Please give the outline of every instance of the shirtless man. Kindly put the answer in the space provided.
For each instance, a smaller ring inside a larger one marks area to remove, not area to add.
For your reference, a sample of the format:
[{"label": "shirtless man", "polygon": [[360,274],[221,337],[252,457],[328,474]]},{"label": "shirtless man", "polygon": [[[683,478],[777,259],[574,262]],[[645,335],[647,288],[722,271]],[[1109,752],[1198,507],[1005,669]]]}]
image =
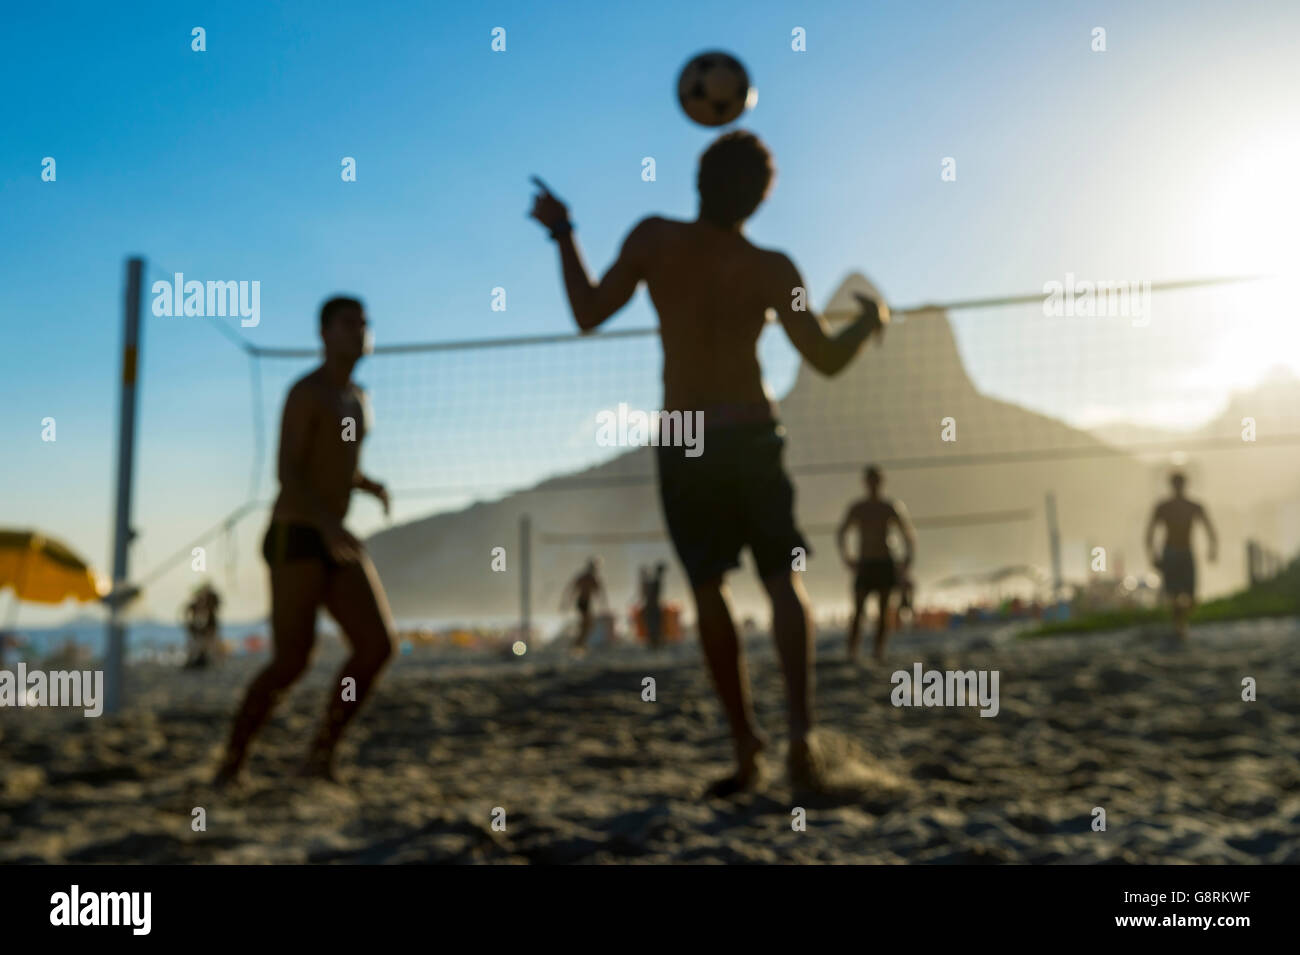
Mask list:
[{"label": "shirtless man", "polygon": [[[847,656],[851,663],[857,659],[862,614],[867,598],[873,593],[878,596],[878,615],[873,657],[878,662],[883,660],[886,643],[890,597],[901,576],[907,578],[914,555],[914,535],[902,503],[881,497],[880,490],[883,480],[880,470],[872,464],[863,472],[868,496],[851,505],[837,531],[837,548],[846,565],[855,572],[854,591],[854,610],[848,636]],[[888,546],[889,529],[896,527],[904,540],[906,551],[901,568],[897,568]],[[850,529],[856,529],[858,539],[857,560],[851,559],[846,548],[846,540]]]},{"label": "shirtless man", "polygon": [[586,566],[566,587],[561,599],[561,609],[566,611],[571,602],[575,605],[579,615],[579,633],[573,649],[577,652],[584,652],[590,634],[592,622],[591,608],[594,599],[604,597],[604,590],[598,575],[599,567],[599,558],[592,557]]},{"label": "shirtless man", "polygon": [[[1188,617],[1195,601],[1195,565],[1191,544],[1191,534],[1197,520],[1204,524],[1209,544],[1207,558],[1213,564],[1217,551],[1217,535],[1203,506],[1187,498],[1184,493],[1186,478],[1180,471],[1170,475],[1173,496],[1156,505],[1147,527],[1145,545],[1152,564],[1161,571],[1164,591],[1171,603],[1175,628],[1180,639],[1186,640],[1188,633]],[[1163,552],[1158,556],[1154,544],[1157,525],[1164,525]]]},{"label": "shirtless man", "polygon": [[889,316],[885,305],[862,299],[862,314],[833,336],[823,319],[802,307],[804,281],[786,254],[753,246],[742,233],[744,223],[766,196],[774,174],[768,149],[751,133],[736,130],[718,138],[701,157],[698,174],[699,214],[693,222],[648,216],[631,229],[614,264],[598,283],[592,282],[577,247],[565,205],[540,182],[531,213],[557,241],[567,296],[579,329],[589,333],[625,305],[644,280],[659,316],[663,353],[664,411],[702,412],[709,453],[690,458],[666,436],[656,450],[661,500],[667,527],[692,588],[703,651],[729,722],[735,749],[737,771],[709,788],[717,796],[753,788],[760,779],[764,739],[756,723],[742,650],[724,586],[724,574],[739,566],[740,550],[749,546],[772,607],[774,635],[787,686],[791,778],[797,788],[817,789],[823,760],[813,734],[812,644],[806,596],[792,565],[795,548],[809,549],[793,518],[794,490],[782,464],[784,434],[763,384],[756,346],[769,314],[774,311],[797,350],[817,371],[830,376],[842,370]]},{"label": "shirtless man", "polygon": [[[301,775],[333,779],[333,752],[346,723],[355,715],[392,652],[393,624],[384,591],[362,544],[342,526],[353,489],[374,495],[388,512],[389,500],[386,488],[364,476],[359,468],[360,447],[369,427],[368,403],[363,390],[350,379],[353,368],[369,347],[368,322],[361,302],[349,297],[328,300],[320,311],[320,331],[325,351],[324,364],[296,382],[288,393],[282,419],[278,461],[280,490],[262,548],[271,577],[273,658],[251,683],[233,726],[226,753],[216,777],[219,785],[234,780],[243,766],[250,741],[265,722],[275,704],[306,669],[314,645],[317,612],[323,605],[339,624],[352,650],[335,680],[324,718],[309,750]],[[344,693],[344,680],[354,679],[355,692]]]}]

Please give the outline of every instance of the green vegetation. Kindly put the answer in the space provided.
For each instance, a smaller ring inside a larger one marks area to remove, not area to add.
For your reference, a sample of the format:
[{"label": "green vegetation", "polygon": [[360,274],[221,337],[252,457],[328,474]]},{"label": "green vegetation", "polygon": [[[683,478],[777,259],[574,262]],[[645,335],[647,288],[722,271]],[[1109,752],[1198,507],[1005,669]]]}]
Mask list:
[{"label": "green vegetation", "polygon": [[1160,609],[1130,608],[1077,615],[1067,620],[1044,622],[1037,627],[1025,633],[1026,637],[1049,636],[1068,633],[1085,633],[1119,629],[1162,620],[1168,618],[1168,613]]},{"label": "green vegetation", "polygon": [[[1233,594],[1204,603],[1195,608],[1190,618],[1192,624],[1279,616],[1300,615],[1300,558],[1293,560],[1277,577]],[[1131,608],[1080,615],[1069,620],[1047,622],[1026,633],[1027,638],[1070,633],[1084,633],[1123,628],[1169,620],[1168,609]]]}]

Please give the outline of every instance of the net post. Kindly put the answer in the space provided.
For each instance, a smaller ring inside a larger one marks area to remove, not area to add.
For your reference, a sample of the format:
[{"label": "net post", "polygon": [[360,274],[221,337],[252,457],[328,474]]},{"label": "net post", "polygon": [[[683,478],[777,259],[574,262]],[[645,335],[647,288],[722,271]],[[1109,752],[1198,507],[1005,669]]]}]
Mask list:
[{"label": "net post", "polygon": [[1060,539],[1057,517],[1056,500],[1053,492],[1049,492],[1046,496],[1046,506],[1049,537],[1049,544],[1052,567],[1052,595],[1054,604],[1060,600],[1062,588]]},{"label": "net post", "polygon": [[520,616],[521,640],[527,647],[531,633],[530,627],[531,565],[531,523],[529,515],[525,514],[520,517],[519,531],[520,535]]},{"label": "net post", "polygon": [[116,492],[112,578],[112,589],[109,596],[109,616],[105,657],[105,712],[119,713],[125,697],[125,630],[124,613],[129,572],[129,549],[133,533],[130,526],[136,416],[136,399],[140,346],[140,328],[144,258],[132,257],[127,262],[120,389],[119,432],[116,468]]}]

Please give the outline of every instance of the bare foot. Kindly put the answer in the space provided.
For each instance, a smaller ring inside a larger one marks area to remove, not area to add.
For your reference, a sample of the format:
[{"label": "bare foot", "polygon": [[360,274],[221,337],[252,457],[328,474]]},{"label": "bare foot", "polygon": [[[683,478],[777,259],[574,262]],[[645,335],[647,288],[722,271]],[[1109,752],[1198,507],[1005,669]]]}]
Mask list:
[{"label": "bare foot", "polygon": [[212,787],[220,792],[239,788],[244,783],[244,775],[241,767],[226,760],[220,765],[211,782]]},{"label": "bare foot", "polygon": [[714,782],[705,790],[705,795],[710,798],[728,798],[739,793],[752,790],[757,787],[766,775],[762,754],[765,748],[765,740],[756,736],[736,743],[737,770],[732,774]]},{"label": "bare foot", "polygon": [[332,783],[339,783],[331,755],[314,753],[309,755],[299,768],[296,774],[299,779],[325,781]]},{"label": "bare foot", "polygon": [[838,797],[849,797],[898,788],[899,781],[890,774],[871,764],[870,757],[848,738],[819,727],[800,739],[792,739],[789,746],[788,766],[792,788],[797,794]]}]

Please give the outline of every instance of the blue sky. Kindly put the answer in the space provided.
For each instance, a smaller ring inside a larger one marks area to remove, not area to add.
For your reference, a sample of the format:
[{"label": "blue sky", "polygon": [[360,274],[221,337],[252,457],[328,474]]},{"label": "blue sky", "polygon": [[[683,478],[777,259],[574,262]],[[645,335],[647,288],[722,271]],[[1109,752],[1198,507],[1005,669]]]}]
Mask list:
[{"label": "blue sky", "polygon": [[[314,310],[331,291],[356,291],[366,298],[380,343],[558,332],[570,328],[551,245],[526,215],[530,174],[541,174],[569,204],[591,266],[603,270],[629,226],[644,214],[693,215],[695,159],[714,134],[685,121],[672,95],[677,68],[696,50],[724,46],[748,64],[760,97],[744,122],[771,145],[780,173],[774,193],[748,229],[752,240],[788,250],[820,305],[847,271],[864,269],[899,303],[1032,291],[1067,272],[1155,280],[1255,268],[1275,189],[1294,191],[1295,129],[1300,11],[1294,3],[717,3],[694,1],[634,5],[600,3],[342,4],[72,4],[13,7],[0,38],[0,220],[0,321],[10,346],[2,351],[0,525],[38,525],[107,567],[123,259],[143,253],[157,274],[261,281],[262,325],[236,331],[261,345],[312,345]],[[150,566],[247,498],[251,460],[248,362],[203,323],[146,318],[136,567]],[[644,291],[612,327],[652,323]],[[189,581],[160,585],[153,609],[167,615]],[[358,527],[376,527],[378,513],[368,502],[357,505]],[[341,157],[357,158],[358,182],[340,181]],[[489,310],[490,289],[507,288],[507,312]],[[940,182],[940,160],[956,157],[958,181]],[[40,441],[40,420],[57,419],[58,442]],[[1093,27],[1107,29],[1107,53],[1090,51]],[[641,157],[656,157],[657,181],[641,181]],[[507,29],[507,53],[492,53],[490,31]],[[807,29],[807,53],[791,52],[793,27]],[[192,27],[205,27],[207,52],[190,50]],[[40,181],[44,156],[56,158],[57,182]],[[398,516],[427,512],[431,502],[411,499]],[[240,546],[252,553],[257,527],[243,526]],[[282,378],[267,379],[272,418]]]}]

